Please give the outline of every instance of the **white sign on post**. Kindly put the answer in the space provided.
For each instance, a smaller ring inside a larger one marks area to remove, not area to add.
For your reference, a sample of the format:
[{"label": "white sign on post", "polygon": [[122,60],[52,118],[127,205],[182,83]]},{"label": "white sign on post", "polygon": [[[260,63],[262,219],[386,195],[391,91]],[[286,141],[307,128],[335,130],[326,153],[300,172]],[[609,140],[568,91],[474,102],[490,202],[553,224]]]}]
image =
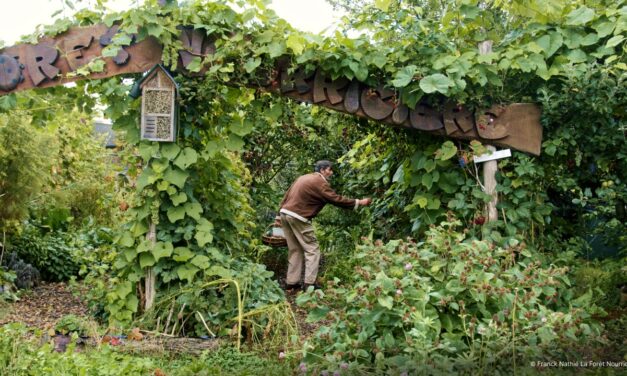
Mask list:
[{"label": "white sign on post", "polygon": [[478,156],[474,156],[473,159],[474,163],[479,163],[486,162],[491,160],[495,160],[504,158],[511,157],[511,149],[505,149],[503,150],[495,151],[491,153],[487,154],[483,154]]}]

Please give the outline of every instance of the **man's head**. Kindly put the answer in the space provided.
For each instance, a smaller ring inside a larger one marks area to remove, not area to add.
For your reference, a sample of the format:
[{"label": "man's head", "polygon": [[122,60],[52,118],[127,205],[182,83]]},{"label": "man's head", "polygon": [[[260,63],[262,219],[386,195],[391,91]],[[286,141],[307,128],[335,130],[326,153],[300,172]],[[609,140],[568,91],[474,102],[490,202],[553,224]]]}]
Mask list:
[{"label": "man's head", "polygon": [[319,172],[321,174],[326,178],[328,178],[333,174],[332,167],[333,163],[327,160],[321,160],[316,162],[314,168],[315,172]]}]

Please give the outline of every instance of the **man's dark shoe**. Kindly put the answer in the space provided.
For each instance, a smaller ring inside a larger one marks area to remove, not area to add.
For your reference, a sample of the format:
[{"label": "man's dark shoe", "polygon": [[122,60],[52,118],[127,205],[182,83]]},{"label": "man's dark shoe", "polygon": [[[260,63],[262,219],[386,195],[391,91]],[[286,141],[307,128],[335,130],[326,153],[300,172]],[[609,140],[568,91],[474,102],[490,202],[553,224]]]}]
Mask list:
[{"label": "man's dark shoe", "polygon": [[302,286],[299,282],[298,284],[286,284],[285,289],[285,290],[289,291],[294,290],[299,290],[303,287]]},{"label": "man's dark shoe", "polygon": [[306,291],[310,288],[308,287],[313,287],[313,290],[322,290],[322,286],[319,285],[315,283],[313,284],[309,284],[305,283],[303,287],[303,291]]}]

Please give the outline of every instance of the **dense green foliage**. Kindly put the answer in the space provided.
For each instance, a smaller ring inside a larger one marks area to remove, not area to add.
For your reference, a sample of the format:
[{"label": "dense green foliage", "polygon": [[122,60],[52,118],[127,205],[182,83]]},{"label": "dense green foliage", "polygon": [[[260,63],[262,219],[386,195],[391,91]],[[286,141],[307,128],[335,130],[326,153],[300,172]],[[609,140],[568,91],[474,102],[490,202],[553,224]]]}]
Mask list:
[{"label": "dense green foliage", "polygon": [[15,252],[17,256],[38,269],[43,279],[47,281],[66,281],[73,277],[78,277],[82,268],[84,274],[87,269],[95,268],[102,255],[95,254],[112,242],[111,236],[107,228],[90,229],[86,227],[82,229],[69,232],[56,231],[48,232],[44,229],[29,222],[25,222],[19,235],[14,238],[10,248]]},{"label": "dense green foliage", "polygon": [[5,232],[13,221],[21,221],[28,213],[28,203],[40,190],[44,183],[43,177],[47,175],[48,167],[46,156],[42,151],[48,143],[51,138],[40,134],[31,125],[29,119],[24,116],[9,116],[5,114],[0,114],[0,168],[0,225]]},{"label": "dense green foliage", "polygon": [[17,376],[28,375],[76,375],[85,374],[102,376],[109,375],[157,375],[161,374],[186,376],[199,375],[250,375],[260,373],[271,375],[289,375],[291,366],[260,357],[253,353],[240,352],[230,348],[226,348],[194,358],[173,358],[160,354],[161,356],[146,357],[135,356],[121,352],[108,345],[103,345],[95,349],[76,351],[81,348],[73,341],[66,352],[61,353],[53,351],[55,345],[51,342],[42,344],[32,338],[28,331],[22,325],[13,325],[0,328],[0,374]]},{"label": "dense green foliage", "polygon": [[339,369],[340,363],[347,363],[355,373],[421,372],[452,373],[468,372],[472,369],[510,369],[517,364],[526,366],[530,360],[552,359],[581,338],[600,341],[600,326],[592,323],[590,315],[601,310],[591,304],[591,290],[577,299],[566,273],[574,255],[564,255],[559,259],[547,260],[545,256],[512,238],[497,247],[493,242],[468,239],[458,230],[461,223],[450,217],[448,222],[428,230],[424,242],[417,243],[412,240],[362,245],[354,257],[354,276],[342,284],[337,278],[324,293],[312,292],[300,296],[297,301],[309,310],[309,321],[330,320],[330,324],[322,324],[310,346],[312,354],[304,360],[316,363],[321,357],[328,365],[322,364],[322,369]]}]

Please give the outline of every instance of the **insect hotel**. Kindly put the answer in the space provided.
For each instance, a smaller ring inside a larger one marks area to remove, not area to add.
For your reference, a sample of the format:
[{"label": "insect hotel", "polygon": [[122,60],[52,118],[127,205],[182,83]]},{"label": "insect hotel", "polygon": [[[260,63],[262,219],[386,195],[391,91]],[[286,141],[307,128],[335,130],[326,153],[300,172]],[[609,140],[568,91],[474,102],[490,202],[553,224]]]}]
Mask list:
[{"label": "insect hotel", "polygon": [[137,82],[131,92],[131,96],[136,98],[141,93],[142,98],[141,117],[141,139],[145,140],[163,142],[174,142],[176,138],[177,109],[176,102],[178,86],[172,77],[162,65],[158,64],[153,67],[142,79]]}]

